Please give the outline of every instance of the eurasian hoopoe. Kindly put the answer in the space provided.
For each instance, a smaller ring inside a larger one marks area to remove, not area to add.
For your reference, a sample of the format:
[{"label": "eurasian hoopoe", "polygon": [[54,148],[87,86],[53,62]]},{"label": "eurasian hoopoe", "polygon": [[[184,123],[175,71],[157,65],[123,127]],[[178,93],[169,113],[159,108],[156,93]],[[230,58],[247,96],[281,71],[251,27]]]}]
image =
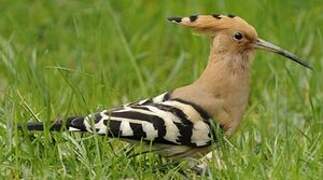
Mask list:
[{"label": "eurasian hoopoe", "polygon": [[[210,146],[215,138],[214,127],[216,126],[223,130],[226,135],[231,135],[236,129],[240,123],[247,104],[250,89],[249,85],[251,58],[256,49],[261,49],[279,54],[292,60],[308,68],[312,68],[293,54],[259,38],[255,29],[244,20],[237,16],[212,14],[214,15],[197,15],[186,17],[169,17],[168,20],[172,22],[206,34],[212,39],[211,50],[207,67],[201,75],[196,81],[189,85],[167,92],[155,97],[124,105],[120,107],[99,112],[83,117],[71,117],[64,121],[56,122],[51,128],[51,130],[60,130],[64,128],[70,131],[76,132],[95,132],[100,135],[106,135],[110,137],[117,137],[123,140],[142,141],[152,145],[153,150],[167,157],[175,157],[179,158],[194,157],[198,155],[204,155],[210,151]],[[27,130],[44,130],[43,123],[27,123]]]}]

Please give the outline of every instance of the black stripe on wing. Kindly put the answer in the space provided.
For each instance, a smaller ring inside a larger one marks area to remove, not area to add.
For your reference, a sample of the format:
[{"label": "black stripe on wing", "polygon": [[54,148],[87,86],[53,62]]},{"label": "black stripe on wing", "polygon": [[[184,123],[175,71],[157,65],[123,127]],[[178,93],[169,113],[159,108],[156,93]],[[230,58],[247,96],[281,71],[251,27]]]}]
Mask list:
[{"label": "black stripe on wing", "polygon": [[[163,119],[157,116],[143,113],[139,112],[131,111],[125,111],[121,112],[108,112],[105,114],[111,117],[111,118],[115,117],[120,118],[124,118],[131,119],[135,121],[138,121],[138,123],[142,123],[139,121],[145,121],[153,124],[154,128],[158,131],[158,139],[164,137],[166,134],[166,128],[165,123]],[[135,131],[134,132],[135,134]]]},{"label": "black stripe on wing", "polygon": [[135,106],[131,106],[132,109],[139,109],[140,110],[151,111],[148,107],[144,106],[140,106],[136,105]]},{"label": "black stripe on wing", "polygon": [[[150,109],[149,108],[149,107],[153,107],[159,109],[157,110],[162,111],[172,114],[169,116],[169,120],[175,116],[180,122],[173,120],[172,123],[178,128],[179,132],[179,134],[175,137],[176,141],[175,145],[176,144],[178,144],[190,146],[195,146],[193,147],[199,146],[196,144],[191,142],[191,138],[193,133],[194,127],[194,125],[190,119],[189,121],[188,115],[185,114],[184,111],[179,108],[161,103],[150,103],[152,104],[139,106],[139,105],[129,107],[135,110],[141,110],[146,111],[150,113],[154,113],[154,111]],[[165,140],[159,136],[159,139],[155,139],[154,143],[155,142],[159,142],[159,140]],[[205,141],[206,145],[208,145],[212,142],[206,142]],[[208,126],[209,124],[208,120],[207,123],[205,122]],[[204,133],[211,133],[208,131]],[[151,114],[147,115],[151,117]],[[161,117],[160,120],[164,120]]]},{"label": "black stripe on wing", "polygon": [[195,109],[200,115],[204,120],[209,120],[211,116],[201,107],[198,105],[194,103],[187,101],[177,98],[173,98],[175,99],[171,99],[171,100],[177,101],[181,103],[189,105]]},{"label": "black stripe on wing", "polygon": [[134,131],[134,135],[131,137],[134,139],[140,140],[147,137],[146,133],[145,133],[141,124],[131,123],[130,122],[130,126],[133,131]]},{"label": "black stripe on wing", "polygon": [[[119,121],[109,121],[105,120],[104,122],[103,120],[104,125],[106,125],[108,127],[107,132],[106,132],[108,136],[113,137],[119,137],[123,134],[122,133],[120,129],[121,122]],[[97,133],[100,129],[96,129]]]},{"label": "black stripe on wing", "polygon": [[191,139],[193,127],[193,123],[188,119],[186,114],[181,110],[175,107],[167,105],[161,104],[152,104],[152,106],[154,106],[161,110],[172,113],[174,115],[179,119],[182,121],[180,123],[176,122],[173,123],[178,127],[180,135],[176,138],[178,138],[178,142],[183,145],[190,145],[191,143]]}]

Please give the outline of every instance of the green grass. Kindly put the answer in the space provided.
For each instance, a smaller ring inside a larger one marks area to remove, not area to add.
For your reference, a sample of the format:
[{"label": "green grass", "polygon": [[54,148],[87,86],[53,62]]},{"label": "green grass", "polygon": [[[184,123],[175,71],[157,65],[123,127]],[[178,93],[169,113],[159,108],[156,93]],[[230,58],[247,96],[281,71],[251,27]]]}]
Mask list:
[{"label": "green grass", "polygon": [[[231,13],[241,16],[256,27],[260,36],[284,47],[307,59],[316,69],[311,72],[278,56],[262,52],[257,53],[253,64],[251,98],[242,124],[238,132],[220,147],[227,169],[220,170],[212,167],[212,177],[218,179],[321,179],[323,175],[323,54],[323,3],[319,0],[302,1],[298,0],[281,0],[211,1],[150,1],[146,0],[90,1],[33,1],[5,0],[0,2],[0,172],[1,178],[18,179],[22,178],[47,179],[114,179],[130,177],[137,179],[181,179],[180,168],[185,169],[185,164],[173,165],[153,153],[129,158],[126,152],[130,147],[118,141],[95,136],[82,136],[65,133],[38,133],[33,136],[18,132],[14,125],[33,119],[40,119],[48,124],[58,117],[79,114],[84,114],[130,101],[157,94],[189,83],[198,77],[206,63],[209,49],[207,39],[199,36],[194,36],[190,31],[168,23],[165,18],[171,15],[189,15],[197,13]],[[189,177],[201,178],[189,171],[185,171]]]}]

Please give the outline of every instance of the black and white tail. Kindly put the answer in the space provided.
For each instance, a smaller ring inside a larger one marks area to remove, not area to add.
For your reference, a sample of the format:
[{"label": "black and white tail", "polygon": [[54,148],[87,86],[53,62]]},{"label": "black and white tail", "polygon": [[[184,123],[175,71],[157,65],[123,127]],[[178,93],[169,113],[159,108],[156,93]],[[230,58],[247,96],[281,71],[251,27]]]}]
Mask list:
[{"label": "black and white tail", "polygon": [[[56,131],[69,130],[70,132],[70,128],[74,127],[78,127],[78,131],[82,131],[82,129],[84,129],[83,132],[86,132],[86,130],[84,126],[84,117],[68,117],[66,121],[60,120],[56,121],[51,125],[50,126],[49,130],[52,131]],[[25,129],[31,131],[42,131],[45,129],[44,124],[45,123],[39,122],[30,122],[25,125],[21,125],[17,127],[20,129]]]},{"label": "black and white tail", "polygon": [[[146,99],[133,103],[127,104],[121,107],[109,110],[106,110],[82,117],[71,117],[64,121],[58,121],[51,126],[49,130],[56,131],[64,129],[74,132],[87,132],[91,133],[95,132],[100,135],[106,135],[110,137],[115,137],[132,140],[140,140],[149,141],[166,144],[184,145],[196,147],[202,147],[210,145],[212,140],[213,140],[210,119],[207,113],[197,105],[180,99],[174,99],[170,98],[170,93],[167,92],[153,98]],[[28,123],[25,129],[32,130],[43,130],[44,128],[42,123]]]}]

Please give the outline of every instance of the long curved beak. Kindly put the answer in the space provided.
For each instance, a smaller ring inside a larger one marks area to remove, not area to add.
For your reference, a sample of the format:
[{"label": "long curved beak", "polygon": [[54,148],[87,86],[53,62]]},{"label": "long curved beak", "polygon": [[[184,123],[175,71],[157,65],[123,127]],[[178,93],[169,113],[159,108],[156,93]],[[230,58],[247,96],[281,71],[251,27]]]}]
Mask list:
[{"label": "long curved beak", "polygon": [[256,39],[258,40],[254,43],[254,47],[258,49],[262,49],[270,52],[274,52],[275,53],[285,57],[307,68],[313,70],[313,68],[303,60],[302,59],[298,57],[294,54],[275,45],[267,41],[260,39]]}]

